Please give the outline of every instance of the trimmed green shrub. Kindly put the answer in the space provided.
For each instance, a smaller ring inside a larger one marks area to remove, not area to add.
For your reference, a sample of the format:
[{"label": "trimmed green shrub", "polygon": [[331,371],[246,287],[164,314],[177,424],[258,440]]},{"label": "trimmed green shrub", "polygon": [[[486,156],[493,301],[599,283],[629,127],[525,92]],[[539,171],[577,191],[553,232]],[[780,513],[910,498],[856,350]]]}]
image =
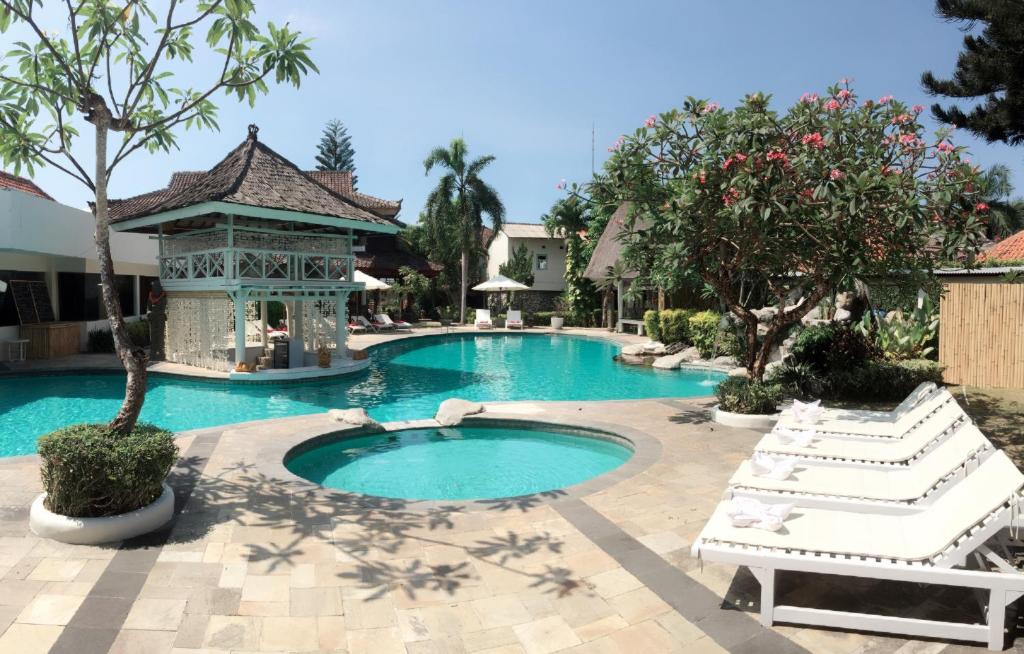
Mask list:
[{"label": "trimmed green shrub", "polygon": [[780,385],[773,383],[752,382],[745,377],[729,377],[718,385],[715,392],[718,399],[721,410],[734,413],[749,414],[774,414],[777,410],[777,406],[782,398],[782,389]]},{"label": "trimmed green shrub", "polygon": [[127,323],[127,331],[132,342],[136,345],[142,347],[148,347],[151,341],[148,320],[143,319]]},{"label": "trimmed green shrub", "polygon": [[789,362],[772,369],[766,376],[766,382],[779,384],[787,395],[791,395],[800,398],[819,398],[830,393],[830,380],[806,363]]},{"label": "trimmed green shrub", "polygon": [[942,366],[934,361],[917,359],[900,361],[869,361],[860,366],[831,372],[829,382],[831,388],[829,394],[837,398],[853,400],[901,402],[915,387],[924,382],[942,383]]},{"label": "trimmed green shrub", "polygon": [[666,344],[681,342],[690,343],[689,325],[689,321],[696,311],[685,309],[668,309],[660,312],[659,316],[661,333],[661,341]]},{"label": "trimmed green shrub", "polygon": [[[92,353],[115,353],[115,346],[112,332],[108,327],[89,331],[87,339],[87,350]],[[128,334],[133,344],[140,347],[146,347],[150,345],[150,336],[148,320],[138,320],[125,323]]]},{"label": "trimmed green shrub", "polygon": [[69,517],[97,517],[121,514],[141,508],[155,501],[162,492],[162,484],[179,454],[172,432],[140,422],[128,436],[112,434],[105,425],[81,424],[63,428],[40,438],[38,442],[43,487],[46,494],[45,507],[52,512]]},{"label": "trimmed green shrub", "polygon": [[795,363],[805,364],[818,373],[827,373],[833,371],[840,371],[860,366],[865,362],[877,357],[877,350],[869,339],[859,332],[843,325],[826,324],[812,326],[803,330],[797,335],[791,353]]},{"label": "trimmed green shrub", "polygon": [[653,341],[660,341],[662,335],[661,332],[661,324],[659,311],[649,310],[643,314],[643,321],[646,335]]},{"label": "trimmed green shrub", "polygon": [[[713,356],[716,352],[716,339],[718,338],[721,315],[714,311],[706,310],[694,314],[688,318],[688,334],[690,342],[697,348],[703,358]],[[718,350],[723,350],[721,341]]]}]

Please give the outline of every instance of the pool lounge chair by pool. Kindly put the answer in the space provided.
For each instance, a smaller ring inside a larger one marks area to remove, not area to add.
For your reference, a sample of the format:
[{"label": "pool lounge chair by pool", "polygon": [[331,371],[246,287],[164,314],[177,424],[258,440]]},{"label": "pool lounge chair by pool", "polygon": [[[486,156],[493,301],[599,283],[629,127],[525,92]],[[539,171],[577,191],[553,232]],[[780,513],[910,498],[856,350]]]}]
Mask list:
[{"label": "pool lounge chair by pool", "polygon": [[509,310],[507,314],[506,323],[506,327],[510,329],[524,329],[524,324],[522,319],[521,310]]},{"label": "pool lounge chair by pool", "polygon": [[359,325],[371,331],[376,332],[383,330],[390,329],[390,328],[376,320],[372,322],[368,320],[365,316],[360,315],[355,317],[355,319]]},{"label": "pool lounge chair by pool", "polygon": [[399,330],[411,330],[412,326],[410,323],[401,320],[397,321],[392,320],[388,314],[384,313],[375,315],[375,322],[382,324],[392,329]]},{"label": "pool lounge chair by pool", "polygon": [[487,309],[476,309],[475,324],[476,329],[492,329],[493,325],[491,318],[490,311]]},{"label": "pool lounge chair by pool", "polygon": [[882,438],[872,437],[816,434],[811,442],[805,445],[789,440],[781,433],[766,433],[755,447],[755,451],[766,452],[773,455],[784,455],[804,458],[856,463],[858,465],[906,465],[946,439],[953,433],[949,430],[960,421],[971,421],[956,401],[951,398],[949,402],[945,403],[917,423],[911,425],[897,438]]},{"label": "pool lounge chair by pool", "polygon": [[[832,508],[855,511],[862,510],[896,513],[907,513],[922,510],[977,468],[996,449],[970,421],[960,421],[951,426],[952,433],[942,442],[907,465],[871,466],[837,465],[829,461],[799,460],[788,477],[780,479],[757,474],[753,460],[744,460],[730,479],[726,497],[751,497],[769,503],[793,502],[802,507]],[[774,461],[787,460],[780,457]]]},{"label": "pool lounge chair by pool", "polygon": [[351,318],[347,325],[349,332],[353,334],[358,333],[366,332],[368,328],[364,326],[352,321]]},{"label": "pool lounge chair by pool", "polygon": [[[940,390],[934,382],[925,382],[917,386],[893,411],[881,411],[849,409],[833,407],[822,407],[821,421],[845,420],[881,422],[895,422]],[[782,410],[782,416],[786,421],[794,419],[794,410],[790,407]]]},{"label": "pool lounge chair by pool", "polygon": [[904,411],[895,419],[862,416],[839,419],[824,417],[817,422],[809,423],[800,422],[794,416],[783,413],[776,426],[792,429],[814,429],[820,433],[828,433],[870,437],[900,438],[913,426],[932,413],[949,403],[955,404],[955,400],[947,389],[937,389],[911,408]]},{"label": "pool lounge chair by pool", "polygon": [[[1015,522],[1024,477],[1004,453],[996,452],[929,506],[914,514],[896,515],[864,511],[856,512],[798,506],[786,517],[778,531],[734,526],[730,517],[731,499],[720,503],[692,546],[693,556],[712,562],[747,566],[761,584],[761,623],[766,626],[779,622],[983,642],[991,649],[1004,649],[1005,607],[1024,594],[1024,575],[1004,559],[1007,529]],[[969,588],[985,592],[987,624],[950,622],[818,608],[775,605],[775,576],[778,571],[794,571]]]}]

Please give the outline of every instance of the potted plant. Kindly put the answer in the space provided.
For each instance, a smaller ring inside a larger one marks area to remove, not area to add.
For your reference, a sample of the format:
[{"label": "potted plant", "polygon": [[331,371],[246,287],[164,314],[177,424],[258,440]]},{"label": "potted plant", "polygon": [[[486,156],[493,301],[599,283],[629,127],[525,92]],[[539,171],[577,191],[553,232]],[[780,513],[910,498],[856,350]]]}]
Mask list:
[{"label": "potted plant", "polygon": [[772,428],[779,418],[777,407],[782,398],[782,387],[777,383],[752,381],[745,377],[730,377],[716,386],[715,393],[719,403],[712,408],[712,417],[715,422],[729,426],[767,430]]},{"label": "potted plant", "polygon": [[568,294],[564,292],[556,298],[554,304],[554,312],[551,318],[551,328],[556,329],[562,329],[564,325],[564,317],[571,305],[571,299]]},{"label": "potted plant", "polygon": [[331,351],[325,344],[321,344],[317,351],[318,355],[318,366],[321,368],[330,368],[331,362]]},{"label": "potted plant", "polygon": [[447,306],[438,309],[439,320],[442,327],[449,327],[452,325],[455,315],[455,311],[453,307]]},{"label": "potted plant", "polygon": [[44,492],[32,503],[29,522],[31,530],[39,536],[73,544],[97,544],[119,541],[153,531],[166,524],[173,517],[174,495],[165,480],[179,453],[172,432],[139,422],[127,436],[116,433],[105,425],[83,424],[67,427],[40,438],[38,446]]}]

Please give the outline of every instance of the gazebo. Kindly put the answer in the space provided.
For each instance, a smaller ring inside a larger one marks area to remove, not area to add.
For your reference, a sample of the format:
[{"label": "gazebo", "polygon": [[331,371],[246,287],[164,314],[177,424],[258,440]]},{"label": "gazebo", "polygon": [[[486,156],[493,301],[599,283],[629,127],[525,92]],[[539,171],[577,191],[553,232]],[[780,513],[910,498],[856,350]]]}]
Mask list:
[{"label": "gazebo", "polygon": [[[290,377],[319,376],[326,372],[317,365],[320,352],[333,353],[329,372],[340,373],[355,369],[346,349],[347,324],[346,303],[350,294],[364,289],[355,279],[352,243],[360,232],[397,233],[399,225],[395,220],[367,210],[326,186],[257,140],[258,128],[251,124],[247,139],[207,172],[175,174],[167,188],[110,203],[111,228],[117,231],[151,233],[158,237],[160,281],[166,296],[166,326],[164,343],[167,361],[256,378],[247,371],[278,373],[285,367]],[[280,301],[287,307],[289,340],[286,356],[269,348],[266,322],[268,301]]]}]

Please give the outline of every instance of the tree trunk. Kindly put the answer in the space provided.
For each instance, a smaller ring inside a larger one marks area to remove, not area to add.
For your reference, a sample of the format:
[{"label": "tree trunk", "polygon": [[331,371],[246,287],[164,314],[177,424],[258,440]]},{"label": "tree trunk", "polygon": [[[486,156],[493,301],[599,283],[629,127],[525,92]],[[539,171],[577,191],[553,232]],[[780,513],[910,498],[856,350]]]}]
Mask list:
[{"label": "tree trunk", "polygon": [[610,286],[605,290],[604,297],[604,312],[607,328],[610,332],[614,330],[614,320],[612,304],[612,290]]},{"label": "tree trunk", "polygon": [[460,300],[460,317],[458,322],[462,323],[465,322],[467,298],[468,256],[467,250],[463,249],[461,256],[460,269],[461,267]]},{"label": "tree trunk", "polygon": [[145,400],[148,357],[144,349],[136,346],[131,342],[114,284],[115,276],[109,241],[109,223],[107,189],[107,140],[110,124],[109,112],[97,112],[94,119],[96,134],[96,155],[95,196],[96,224],[94,237],[97,250],[102,298],[106,314],[110,324],[116,351],[127,373],[125,398],[119,411],[108,427],[118,434],[127,435],[134,429]]}]

